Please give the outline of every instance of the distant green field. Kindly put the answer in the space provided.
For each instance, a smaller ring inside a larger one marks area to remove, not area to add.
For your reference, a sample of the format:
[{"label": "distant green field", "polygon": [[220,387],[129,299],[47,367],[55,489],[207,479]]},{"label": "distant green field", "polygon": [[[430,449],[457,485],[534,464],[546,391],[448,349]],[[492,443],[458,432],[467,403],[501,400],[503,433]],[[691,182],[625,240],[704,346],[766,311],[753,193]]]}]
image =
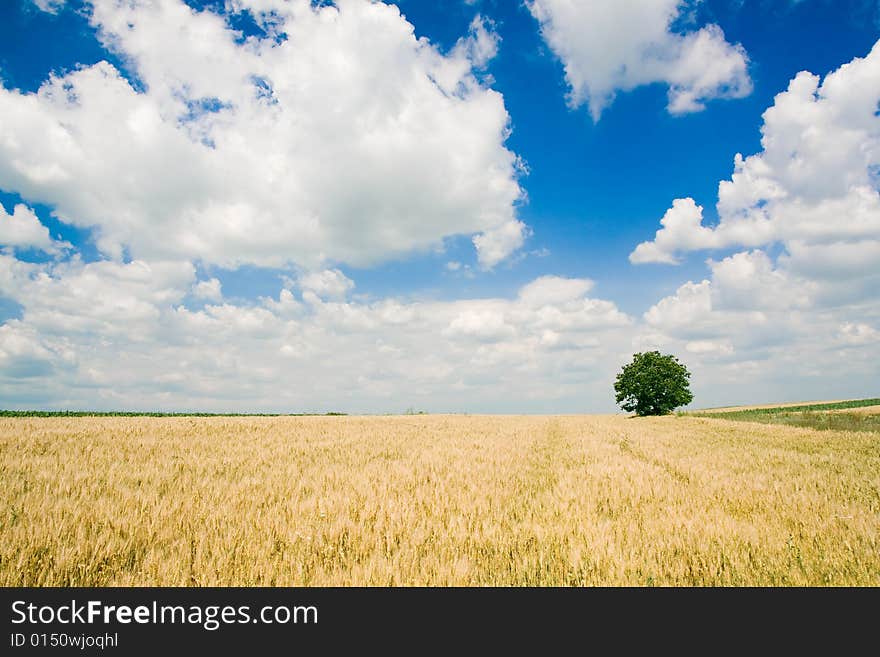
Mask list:
[{"label": "distant green field", "polygon": [[746,421],[773,424],[781,424],[825,430],[880,432],[880,414],[862,413],[853,412],[849,413],[829,412],[880,405],[880,398],[866,399],[827,403],[822,403],[728,411],[701,411],[686,413],[691,416],[715,418],[734,421]]},{"label": "distant green field", "polygon": [[193,412],[148,412],[98,411],[77,411],[13,410],[0,410],[0,417],[291,417],[314,416],[342,416],[347,414],[338,412],[316,413],[215,413]]}]

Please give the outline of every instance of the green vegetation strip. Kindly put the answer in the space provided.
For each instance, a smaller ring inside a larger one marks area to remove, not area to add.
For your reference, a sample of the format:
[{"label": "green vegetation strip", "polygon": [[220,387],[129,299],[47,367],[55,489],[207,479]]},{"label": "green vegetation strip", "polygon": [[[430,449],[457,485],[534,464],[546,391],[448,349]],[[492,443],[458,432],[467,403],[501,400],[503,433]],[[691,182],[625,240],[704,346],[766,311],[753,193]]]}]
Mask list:
[{"label": "green vegetation strip", "polygon": [[193,412],[133,412],[111,411],[66,411],[20,410],[0,410],[0,417],[292,417],[315,416],[343,416],[347,414],[338,412],[316,413],[215,413]]},{"label": "green vegetation strip", "polygon": [[782,412],[788,413],[810,411],[838,410],[880,405],[880,398],[866,399],[824,403],[806,404],[794,406],[783,406],[768,408],[747,409],[735,411],[696,411],[688,414],[702,416],[724,416],[724,417],[747,414],[751,416],[755,415],[774,414]]},{"label": "green vegetation strip", "polygon": [[687,415],[737,421],[747,421],[774,424],[782,424],[824,430],[880,432],[880,414],[848,413],[829,413],[825,412],[880,405],[880,398],[823,403],[721,412],[692,412]]}]

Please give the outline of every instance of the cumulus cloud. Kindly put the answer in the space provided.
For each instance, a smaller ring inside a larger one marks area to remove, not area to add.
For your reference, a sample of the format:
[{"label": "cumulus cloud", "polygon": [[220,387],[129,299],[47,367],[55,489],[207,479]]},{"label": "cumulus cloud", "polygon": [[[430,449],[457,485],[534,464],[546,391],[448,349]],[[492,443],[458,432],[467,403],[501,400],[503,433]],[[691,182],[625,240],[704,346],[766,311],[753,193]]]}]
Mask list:
[{"label": "cumulus cloud", "polygon": [[675,293],[660,300],[645,313],[646,324],[672,335],[688,339],[725,336],[735,337],[737,342],[755,344],[780,337],[772,333],[783,324],[787,325],[795,316],[797,311],[806,311],[801,320],[816,309],[817,290],[814,282],[795,278],[788,273],[775,268],[770,258],[762,251],[736,253],[718,262],[708,261],[711,272],[710,278],[697,283],[690,281],[680,286]]},{"label": "cumulus cloud", "polygon": [[42,11],[49,13],[56,14],[63,8],[66,3],[66,0],[32,0],[33,4]]},{"label": "cumulus cloud", "polygon": [[682,252],[746,247],[719,260],[707,259],[710,275],[700,282],[689,281],[653,305],[643,316],[644,328],[636,342],[644,347],[660,347],[689,355],[697,381],[730,399],[791,398],[793,388],[800,399],[871,395],[876,385],[880,346],[877,329],[880,318],[880,195],[877,173],[880,167],[880,43],[864,58],[857,58],[820,80],[810,73],[800,72],[764,114],[761,153],[735,159],[733,177],[719,184],[717,225],[704,225],[702,209],[690,198],[674,200],[653,241],[639,244],[629,258],[633,262],[677,263]]},{"label": "cumulus cloud", "polygon": [[212,278],[208,280],[199,281],[193,286],[192,291],[194,297],[201,299],[218,302],[222,300],[222,289],[221,282],[216,278]]},{"label": "cumulus cloud", "polygon": [[483,68],[497,55],[500,38],[494,30],[494,23],[478,14],[469,25],[469,34],[458,41],[453,51],[454,54],[460,54],[476,68]]},{"label": "cumulus cloud", "polygon": [[25,309],[23,319],[27,325],[44,333],[60,334],[68,337],[78,333],[127,335],[134,338],[152,330],[160,314],[159,308],[181,302],[195,277],[193,266],[187,262],[157,262],[133,261],[129,263],[106,261],[83,263],[76,258],[66,262],[41,265],[21,262],[9,255],[0,255],[0,294],[21,304]]},{"label": "cumulus cloud", "polygon": [[0,326],[0,369],[3,373],[0,377],[6,377],[10,379],[29,379],[50,374],[53,368],[53,361],[64,362],[64,353],[53,353],[42,344],[36,332],[31,328],[22,326],[16,322],[10,322]]},{"label": "cumulus cloud", "polygon": [[790,386],[800,390],[813,389],[819,398],[873,393],[880,356],[876,334],[880,289],[880,195],[877,173],[880,162],[880,43],[864,58],[857,58],[827,76],[823,82],[810,73],[800,72],[764,115],[761,152],[745,158],[737,154],[732,179],[719,183],[718,223],[714,226],[703,225],[702,209],[689,198],[674,201],[653,241],[639,244],[629,258],[634,263],[655,262],[676,263],[684,251],[747,247],[719,260],[707,259],[710,277],[697,283],[689,281],[645,312],[645,341],[687,351],[706,368],[700,374],[716,384],[745,390],[753,382],[752,399],[762,392],[768,399]]},{"label": "cumulus cloud", "polygon": [[485,307],[485,304],[472,304],[477,307],[462,309],[444,330],[443,334],[449,336],[464,336],[493,342],[513,337],[516,333],[515,327],[506,321],[503,308],[497,308]]},{"label": "cumulus cloud", "polygon": [[[301,275],[273,296],[250,301],[204,298],[190,305],[201,283],[192,264],[182,261],[25,262],[10,254],[0,254],[0,294],[20,305],[20,316],[0,326],[0,395],[9,406],[91,408],[378,412],[417,406],[428,410],[535,412],[612,409],[611,384],[616,371],[637,349],[658,348],[677,354],[692,368],[700,404],[787,397],[792,386],[802,394],[850,396],[876,380],[880,312],[875,305],[825,308],[812,296],[778,308],[770,297],[749,305],[748,280],[773,281],[784,290],[796,289],[758,252],[711,263],[711,278],[686,285],[653,306],[639,323],[608,301],[592,295],[594,284],[588,279],[545,276],[529,281],[510,295],[445,301],[389,298],[373,300],[342,293],[348,279],[323,272]],[[845,381],[834,375],[846,361]]]},{"label": "cumulus cloud", "polygon": [[305,291],[311,292],[321,298],[343,298],[355,287],[354,282],[337,269],[309,273],[302,276],[297,281],[299,286]]},{"label": "cumulus cloud", "polygon": [[645,84],[662,83],[668,86],[668,109],[670,113],[679,114],[703,110],[706,101],[716,98],[736,98],[748,95],[752,88],[748,70],[748,57],[742,47],[728,42],[719,26],[712,24],[695,31],[677,31],[673,25],[687,3],[680,0],[643,0],[624,2],[613,0],[592,0],[588,2],[573,2],[569,0],[532,0],[528,5],[535,18],[539,21],[543,38],[563,63],[567,82],[570,88],[570,104],[574,107],[587,103],[593,119],[597,121],[619,91],[629,91]]},{"label": "cumulus cloud", "polygon": [[627,351],[630,318],[609,301],[587,297],[590,281],[545,276],[524,286],[514,296],[447,301],[353,300],[319,298],[312,290],[282,288],[276,297],[249,303],[215,303],[194,309],[185,305],[196,275],[189,263],[25,263],[0,254],[1,293],[22,305],[21,318],[6,323],[0,333],[0,361],[11,365],[0,369],[0,394],[9,404],[78,407],[243,410],[398,410],[413,405],[436,410],[509,410],[513,398],[521,409],[541,410],[560,403],[586,405],[585,389],[602,395],[622,354]]},{"label": "cumulus cloud", "polygon": [[628,258],[633,264],[655,263],[678,264],[679,260],[675,257],[675,251],[683,245],[693,250],[711,248],[720,242],[712,230],[701,225],[703,208],[697,205],[692,198],[675,199],[672,207],[666,212],[661,220],[661,229],[657,231],[654,241],[640,243]]},{"label": "cumulus cloud", "polygon": [[[747,258],[759,261],[717,263],[710,278],[697,283],[687,281],[673,294],[660,300],[643,315],[644,325],[633,343],[642,349],[660,349],[682,355],[692,372],[696,395],[703,406],[740,400],[757,402],[763,399],[793,400],[869,396],[874,393],[877,377],[876,363],[880,360],[880,344],[871,324],[879,321],[876,305],[844,304],[824,308],[814,300],[803,296],[798,284],[777,270],[759,271],[764,256],[745,254]],[[738,274],[731,280],[727,267],[745,270],[757,266],[759,276],[780,278],[771,282],[779,287],[763,289],[760,281],[748,285]],[[749,303],[748,291],[756,296]]]},{"label": "cumulus cloud", "polygon": [[880,331],[865,323],[861,322],[856,323],[846,322],[840,326],[840,337],[846,343],[854,345],[864,345],[862,344],[880,343]]},{"label": "cumulus cloud", "polygon": [[506,258],[506,257],[520,248],[524,242],[528,230],[525,224],[518,220],[514,219],[505,222],[495,228],[476,235],[473,239],[479,262],[486,269],[490,269]]},{"label": "cumulus cloud", "polygon": [[448,54],[419,37],[395,6],[364,0],[345,0],[332,5],[294,1],[238,0],[229,4],[233,11],[250,11],[270,36],[242,38],[216,12],[194,10],[181,0],[92,0],[90,17],[105,45],[123,58],[138,79],[135,86],[106,61],[48,78],[35,94],[0,88],[0,187],[51,205],[62,222],[95,228],[99,250],[116,259],[126,253],[143,260],[196,260],[229,268],[247,264],[272,267],[299,266],[315,269],[332,262],[363,266],[436,246],[447,236],[473,235],[482,266],[496,265],[521,245],[524,226],[516,217],[521,165],[505,144],[510,124],[502,96],[473,75],[496,53],[498,41],[489,23],[479,18]]},{"label": "cumulus cloud", "polygon": [[[313,4],[304,0],[228,0],[233,11],[251,11],[268,36],[240,38],[220,15],[192,10],[179,0],[95,0],[92,19],[106,44],[121,54],[138,79],[133,85],[106,61],[48,79],[36,94],[0,89],[0,188],[52,206],[61,222],[92,227],[102,260],[84,262],[51,236],[25,204],[0,217],[0,292],[14,316],[0,325],[0,399],[16,407],[378,412],[414,407],[440,411],[559,411],[612,409],[612,377],[634,350],[658,348],[677,354],[692,368],[699,404],[791,398],[856,396],[876,385],[880,348],[880,236],[877,231],[877,74],[875,53],[819,80],[802,73],[765,115],[763,152],[736,160],[733,178],[720,184],[717,226],[704,225],[702,208],[691,199],[675,199],[654,240],[637,247],[632,262],[676,262],[686,251],[735,248],[708,261],[705,280],[685,282],[634,320],[611,301],[594,296],[594,283],[586,278],[541,276],[504,295],[443,301],[413,298],[372,299],[352,293],[356,284],[341,271],[345,264],[365,265],[436,246],[453,234],[471,237],[482,269],[496,267],[523,245],[529,230],[515,215],[522,163],[504,146],[510,124],[502,99],[479,74],[500,43],[489,22],[479,18],[448,53],[418,38],[394,6],[357,0]],[[745,56],[710,27],[684,34],[669,28],[679,4],[656,2],[660,33],[645,23],[614,57],[628,65],[624,71],[599,67],[572,87],[572,101],[588,102],[595,117],[618,91],[653,81],[669,83],[671,111],[688,111],[713,95],[724,76],[745,82]],[[225,298],[219,279],[198,280],[197,271],[242,265],[286,268],[283,288],[251,301]],[[58,256],[50,262],[28,262],[16,251],[30,247]],[[471,265],[448,263],[449,275],[472,276]],[[549,12],[543,29],[568,33]]]},{"label": "cumulus cloud", "polygon": [[664,217],[654,240],[640,244],[629,258],[634,262],[677,262],[679,252],[736,246],[755,247],[781,242],[786,248],[789,265],[807,274],[812,260],[817,268],[828,269],[831,260],[844,263],[851,258],[865,263],[880,236],[880,117],[876,114],[880,97],[880,41],[865,58],[857,58],[833,72],[820,84],[820,77],[804,71],[798,74],[764,114],[761,152],[747,157],[736,154],[732,179],[720,182],[717,207],[720,222],[714,227],[702,225],[702,209],[690,199],[677,199]]},{"label": "cumulus cloud", "polygon": [[593,288],[594,282],[588,279],[566,278],[555,276],[543,276],[522,287],[519,293],[519,299],[525,304],[532,307],[538,307],[548,305],[560,305],[581,299]]},{"label": "cumulus cloud", "polygon": [[685,344],[685,350],[690,353],[695,354],[712,354],[729,355],[734,352],[733,346],[729,340],[720,340],[716,341],[710,340],[698,340],[694,341],[690,341]]},{"label": "cumulus cloud", "polygon": [[719,262],[709,261],[717,297],[718,305],[724,308],[736,308],[770,310],[785,310],[793,308],[809,308],[814,304],[816,293],[816,284],[812,281],[798,278],[775,267],[770,257],[763,251],[757,250],[750,252],[741,252],[726,258]]},{"label": "cumulus cloud", "polygon": [[68,243],[54,240],[50,236],[48,228],[43,225],[31,209],[22,204],[17,204],[10,215],[0,203],[0,246],[7,246],[19,249],[36,249],[52,254],[58,254],[65,248],[71,247]]}]

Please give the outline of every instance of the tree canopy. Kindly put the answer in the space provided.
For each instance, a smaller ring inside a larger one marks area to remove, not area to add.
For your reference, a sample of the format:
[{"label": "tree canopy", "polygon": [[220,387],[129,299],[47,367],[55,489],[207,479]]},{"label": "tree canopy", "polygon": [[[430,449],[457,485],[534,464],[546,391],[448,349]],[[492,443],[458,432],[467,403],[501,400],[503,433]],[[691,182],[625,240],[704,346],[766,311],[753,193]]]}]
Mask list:
[{"label": "tree canopy", "polygon": [[615,381],[616,402],[626,411],[634,412],[639,416],[668,414],[678,407],[688,404],[694,399],[689,387],[690,371],[672,355],[664,355],[657,351],[635,353],[631,363],[624,366]]}]

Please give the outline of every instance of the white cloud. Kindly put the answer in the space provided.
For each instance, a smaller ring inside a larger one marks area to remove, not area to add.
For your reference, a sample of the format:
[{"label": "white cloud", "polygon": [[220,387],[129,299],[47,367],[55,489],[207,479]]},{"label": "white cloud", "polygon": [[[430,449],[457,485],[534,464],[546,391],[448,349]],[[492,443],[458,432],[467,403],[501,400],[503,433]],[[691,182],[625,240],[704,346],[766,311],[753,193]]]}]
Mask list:
[{"label": "white cloud", "polygon": [[355,296],[322,297],[297,281],[270,299],[188,306],[196,280],[194,266],[185,262],[28,263],[0,253],[0,294],[21,305],[20,318],[7,321],[0,329],[0,395],[9,406],[89,408],[382,412],[417,406],[430,410],[529,412],[611,410],[613,377],[636,349],[657,348],[680,355],[692,371],[699,404],[808,396],[856,396],[869,390],[880,354],[880,311],[875,304],[824,309],[812,294],[805,301],[777,307],[759,296],[752,306],[742,302],[755,292],[743,287],[752,276],[763,286],[768,279],[787,291],[792,284],[758,252],[712,263],[712,278],[687,284],[649,310],[639,324],[608,301],[589,296],[593,286],[591,280],[546,276],[531,280],[511,296],[447,301],[387,299],[367,301]]},{"label": "white cloud", "polygon": [[330,298],[334,299],[343,298],[354,288],[354,282],[337,269],[309,273],[302,276],[298,280],[298,284],[301,289],[311,292],[321,298]]},{"label": "white cloud", "polygon": [[865,323],[854,323],[848,322],[841,325],[840,330],[840,336],[844,342],[849,344],[858,345],[876,343],[880,342],[880,331]]},{"label": "white cloud", "polygon": [[685,348],[687,352],[695,354],[712,354],[729,355],[734,352],[734,348],[729,340],[720,340],[718,341],[706,340],[687,341]]},{"label": "white cloud", "polygon": [[672,332],[679,330],[685,331],[695,328],[702,319],[711,312],[712,306],[710,288],[710,281],[704,280],[699,283],[688,282],[679,287],[675,295],[663,298],[645,313],[645,319],[649,325]]},{"label": "white cloud", "polygon": [[444,331],[444,335],[453,337],[460,336],[470,337],[490,341],[495,341],[513,337],[516,333],[516,329],[506,321],[503,309],[484,308],[483,304],[477,304],[478,308],[468,308],[463,310],[455,317]]},{"label": "white cloud", "polygon": [[446,236],[474,235],[481,264],[489,268],[521,246],[524,227],[515,217],[521,164],[504,145],[510,127],[502,96],[472,75],[498,48],[490,24],[477,18],[466,37],[447,55],[420,38],[395,6],[359,0],[316,6],[307,1],[238,0],[233,7],[254,10],[271,34],[285,34],[287,39],[248,39],[240,43],[221,15],[193,10],[180,0],[133,1],[93,0],[91,18],[105,43],[125,59],[147,91],[138,92],[106,61],[47,80],[36,94],[0,89],[0,187],[53,206],[61,221],[96,228],[98,248],[109,257],[120,258],[124,250],[139,260],[188,259],[232,268],[245,263],[273,267],[295,265],[315,269],[333,262],[367,265],[438,245]]},{"label": "white cloud", "polygon": [[460,39],[453,50],[453,54],[459,54],[469,61],[473,67],[483,68],[497,55],[500,38],[494,30],[494,24],[483,16],[477,15],[470,24],[468,36]]},{"label": "white cloud", "polygon": [[579,279],[543,278],[526,285],[512,298],[484,298],[450,301],[326,300],[305,289],[300,300],[289,288],[254,305],[225,303],[193,309],[185,305],[196,276],[187,263],[102,263],[32,264],[0,255],[1,292],[22,305],[22,319],[8,321],[0,332],[0,361],[18,364],[12,369],[0,368],[0,394],[7,404],[103,408],[193,408],[223,410],[398,410],[414,405],[433,410],[541,410],[557,404],[589,406],[590,395],[605,399],[619,360],[628,349],[630,319],[609,302],[586,296],[591,283]]},{"label": "white cloud", "polygon": [[793,308],[808,308],[813,305],[816,292],[816,284],[809,280],[799,279],[784,271],[775,268],[771,259],[761,250],[735,254],[719,262],[709,261],[712,274],[717,306],[727,309],[785,310]]},{"label": "white cloud", "polygon": [[[817,305],[805,306],[804,298],[790,297],[776,289],[762,289],[760,280],[753,285],[754,302],[749,304],[742,277],[732,277],[725,267],[744,271],[754,266],[759,277],[780,277],[775,283],[784,290],[798,292],[798,286],[778,270],[761,271],[761,264],[731,261],[714,265],[713,278],[698,283],[688,282],[650,308],[644,315],[644,326],[633,343],[639,349],[659,349],[681,355],[692,372],[696,403],[703,407],[717,404],[870,396],[875,392],[877,377],[876,363],[880,361],[880,344],[867,321],[878,322],[877,306],[853,304],[824,309]],[[761,262],[764,254],[736,254],[742,258]]]},{"label": "white cloud", "polygon": [[[682,284],[635,321],[607,300],[593,298],[590,279],[541,276],[507,296],[446,301],[361,298],[336,263],[363,265],[436,246],[450,235],[471,236],[482,268],[496,266],[522,245],[529,231],[515,215],[522,164],[504,145],[510,123],[501,98],[474,75],[499,46],[490,24],[480,19],[447,55],[419,40],[394,6],[353,0],[322,8],[303,0],[232,0],[231,7],[250,8],[276,39],[236,41],[222,18],[194,12],[177,0],[95,1],[94,21],[109,44],[123,54],[148,90],[139,94],[106,62],[49,80],[36,95],[0,89],[0,187],[52,205],[63,222],[96,227],[97,246],[111,260],[32,263],[17,259],[14,248],[62,249],[26,207],[0,218],[0,234],[17,236],[0,255],[0,295],[15,302],[17,317],[0,325],[0,399],[20,407],[378,412],[415,406],[431,410],[536,412],[611,409],[613,375],[636,349],[659,348],[680,355],[693,371],[698,404],[873,394],[880,354],[878,198],[877,77],[875,55],[841,69],[822,83],[803,73],[765,115],[763,152],[736,160],[733,178],[719,187],[719,225],[704,227],[702,209],[691,199],[675,200],[653,241],[637,246],[632,262],[676,262],[684,251],[743,247],[709,261],[706,280]],[[724,76],[746,82],[744,56],[710,28],[677,35],[668,26],[679,5],[664,0],[648,11],[579,86],[595,117],[617,91],[653,81],[669,83],[671,111],[695,110]],[[196,265],[289,267],[284,289],[256,301],[224,300],[219,279],[197,280]],[[602,66],[613,60],[638,65],[623,72]],[[470,265],[449,263],[458,276],[472,276]],[[633,10],[616,2],[617,18]],[[656,9],[660,28],[646,20]]]},{"label": "white cloud", "polygon": [[737,351],[760,350],[771,344],[783,343],[794,345],[809,332],[815,332],[817,336],[824,331],[829,342],[840,322],[835,317],[864,314],[860,305],[853,306],[850,299],[832,299],[823,288],[823,282],[798,277],[787,270],[776,267],[765,252],[758,250],[735,254],[718,262],[709,260],[711,277],[698,283],[688,282],[680,286],[675,293],[658,301],[644,315],[646,324],[666,337],[690,341],[721,340],[736,347]]},{"label": "white cloud", "polygon": [[569,0],[532,0],[528,6],[540,24],[542,37],[562,61],[570,91],[570,103],[574,107],[587,103],[593,119],[598,121],[602,113],[613,101],[618,91],[629,91],[640,86],[658,82],[668,85],[668,109],[673,115],[702,110],[705,102],[714,98],[736,98],[748,95],[752,87],[748,72],[748,58],[742,47],[728,43],[720,27],[708,25],[696,31],[678,32],[672,26],[687,3],[680,0],[642,0],[623,2],[616,0],[592,0],[588,2],[573,2]]},{"label": "white cloud", "polygon": [[629,258],[634,262],[677,262],[678,252],[737,246],[756,247],[781,242],[789,253],[784,262],[804,273],[809,273],[811,259],[822,269],[834,268],[833,259],[845,267],[850,254],[866,264],[880,235],[880,117],[876,114],[880,99],[880,41],[865,58],[857,58],[827,76],[821,85],[817,76],[801,71],[763,116],[762,151],[745,158],[737,153],[732,178],[719,184],[717,227],[702,226],[702,210],[689,199],[677,199],[665,216],[653,242],[641,243]]},{"label": "white cloud", "polygon": [[212,278],[204,281],[199,281],[193,286],[192,291],[194,297],[205,300],[218,302],[222,301],[222,287],[220,281],[216,278]]},{"label": "white cloud", "polygon": [[812,244],[799,240],[792,240],[786,243],[786,252],[779,258],[788,270],[807,276],[813,275],[828,280],[839,280],[852,282],[861,276],[877,274],[877,264],[880,260],[880,238],[848,241],[835,241],[823,244]]},{"label": "white cloud", "polygon": [[661,229],[657,231],[654,241],[640,243],[628,258],[634,264],[655,263],[678,264],[678,259],[674,256],[675,250],[683,245],[692,250],[711,248],[720,242],[712,230],[701,225],[703,208],[699,206],[691,198],[675,199],[672,207],[666,212],[661,220]]},{"label": "white cloud", "polygon": [[728,389],[728,399],[792,398],[830,398],[873,394],[880,355],[875,327],[880,319],[880,200],[877,175],[880,159],[880,43],[865,59],[856,59],[827,76],[820,86],[818,77],[800,72],[764,115],[761,152],[746,158],[737,155],[732,180],[720,182],[717,226],[702,225],[702,209],[690,199],[677,199],[664,217],[654,240],[640,244],[629,258],[634,262],[677,262],[680,252],[745,246],[749,248],[718,260],[707,260],[712,276],[698,283],[688,282],[650,308],[643,316],[652,342],[691,353],[706,385],[715,385],[716,394]]},{"label": "white cloud", "polygon": [[65,242],[56,241],[51,238],[48,228],[43,225],[31,209],[22,204],[18,204],[14,207],[12,215],[8,214],[5,208],[0,203],[0,246],[9,246],[20,249],[37,249],[52,254],[57,254],[70,245]]},{"label": "white cloud", "polygon": [[63,8],[66,3],[66,0],[31,0],[36,7],[45,12],[49,13],[56,14]]},{"label": "white cloud", "polygon": [[160,308],[181,302],[194,279],[194,267],[188,262],[153,262],[135,261],[125,264],[109,261],[103,261],[84,264],[77,259],[62,263],[39,265],[23,263],[8,255],[0,255],[0,294],[24,306],[23,323],[42,332],[70,337],[79,333],[125,335],[134,340],[142,338],[156,329],[155,323],[161,315]]},{"label": "white cloud", "polygon": [[13,377],[17,379],[29,379],[50,374],[53,368],[53,360],[64,361],[64,353],[54,354],[42,344],[34,329],[23,327],[18,322],[12,321],[0,326],[0,370],[8,377]]},{"label": "white cloud", "polygon": [[582,299],[593,286],[593,282],[587,279],[573,279],[554,276],[542,276],[523,287],[520,291],[519,298],[525,304],[531,307],[538,307],[552,305],[561,305],[565,303]]},{"label": "white cloud", "polygon": [[490,269],[506,258],[506,257],[520,248],[524,242],[528,229],[526,225],[520,221],[514,219],[505,222],[497,227],[474,236],[472,240],[475,246],[480,264],[486,269]]}]

